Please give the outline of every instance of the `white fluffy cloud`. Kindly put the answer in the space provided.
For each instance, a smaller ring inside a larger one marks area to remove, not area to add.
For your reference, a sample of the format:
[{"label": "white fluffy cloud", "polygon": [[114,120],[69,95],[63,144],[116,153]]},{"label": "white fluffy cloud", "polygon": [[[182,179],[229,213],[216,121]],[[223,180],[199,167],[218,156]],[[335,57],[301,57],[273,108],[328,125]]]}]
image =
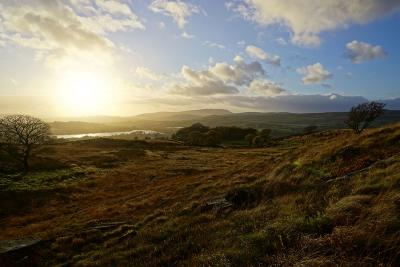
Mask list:
[{"label": "white fluffy cloud", "polygon": [[274,96],[282,94],[285,94],[287,91],[284,89],[278,84],[274,82],[267,80],[254,80],[250,83],[249,90],[249,91],[257,95]]},{"label": "white fluffy cloud", "polygon": [[90,54],[92,58],[98,58],[100,54],[106,55],[114,45],[105,35],[108,32],[122,31],[133,29],[144,28],[144,26],[127,5],[118,1],[110,0],[72,0],[68,2],[57,0],[32,0],[29,5],[20,4],[18,5],[5,4],[0,7],[2,11],[0,14],[0,39],[6,43],[35,49],[42,57],[46,58],[48,63],[52,64],[63,59],[70,59],[74,56],[79,57],[83,57]]},{"label": "white fluffy cloud", "polygon": [[262,49],[253,45],[248,45],[245,50],[247,54],[253,58],[257,59],[262,60],[268,63],[276,66],[280,66],[280,57],[277,55],[270,55],[268,54]]},{"label": "white fluffy cloud", "polygon": [[235,94],[239,93],[239,87],[247,87],[255,80],[265,76],[265,72],[259,62],[255,61],[247,64],[241,57],[235,57],[234,64],[231,65],[225,62],[216,63],[205,70],[198,71],[185,66],[182,67],[181,74],[184,81],[183,83],[176,83],[171,86],[170,93],[175,94],[191,96],[230,94]]},{"label": "white fluffy cloud", "polygon": [[239,93],[239,91],[236,87],[224,84],[223,82],[219,81],[205,81],[205,82],[199,85],[181,85],[177,84],[171,88],[170,93],[179,95],[194,96],[207,96],[221,94],[235,94]]},{"label": "white fluffy cloud", "polygon": [[128,15],[132,15],[132,12],[130,8],[127,4],[118,1],[112,0],[96,0],[96,5],[105,11],[109,13],[116,14]]},{"label": "white fluffy cloud", "polygon": [[306,1],[292,0],[240,0],[227,4],[228,8],[238,13],[244,18],[262,25],[267,26],[275,24],[280,24],[286,26],[290,31],[292,35],[291,39],[292,43],[308,46],[316,46],[320,44],[321,40],[319,34],[322,32],[343,28],[354,23],[359,24],[363,24],[388,14],[400,8],[400,1],[396,0],[310,0]]},{"label": "white fluffy cloud", "polygon": [[155,81],[159,81],[164,78],[165,78],[165,76],[161,74],[156,73],[150,69],[145,67],[137,67],[134,73],[137,77],[146,79]]},{"label": "white fluffy cloud", "polygon": [[177,84],[173,85],[170,91],[173,94],[192,96],[210,95],[223,94],[235,94],[239,92],[237,88],[231,85],[225,83],[211,72],[209,71],[196,71],[192,69],[187,66],[183,66],[181,72],[182,75],[187,82],[188,83],[182,84]]},{"label": "white fluffy cloud", "polygon": [[156,13],[160,13],[167,16],[171,17],[181,30],[184,28],[187,22],[187,18],[193,14],[199,13],[200,9],[198,6],[178,0],[175,1],[171,0],[155,0],[149,5],[149,9]]},{"label": "white fluffy cloud", "polygon": [[315,63],[315,64],[304,67],[298,68],[297,70],[300,74],[304,74],[302,80],[303,84],[311,84],[320,83],[332,77],[332,74],[327,70],[324,67],[321,63]]},{"label": "white fluffy cloud", "polygon": [[212,48],[225,49],[226,47],[224,45],[217,43],[209,41],[206,41],[202,43],[202,45]]},{"label": "white fluffy cloud", "polygon": [[370,44],[354,40],[346,45],[346,56],[354,63],[360,63],[364,61],[376,59],[380,59],[386,57],[386,53],[382,47],[380,46],[374,46]]}]

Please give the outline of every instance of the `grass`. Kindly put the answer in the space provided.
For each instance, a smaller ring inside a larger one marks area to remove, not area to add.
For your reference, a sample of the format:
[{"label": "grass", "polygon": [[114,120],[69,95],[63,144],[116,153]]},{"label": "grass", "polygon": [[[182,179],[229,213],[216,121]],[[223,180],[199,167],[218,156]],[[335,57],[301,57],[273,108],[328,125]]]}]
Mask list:
[{"label": "grass", "polygon": [[[9,177],[1,179],[1,193],[30,190],[39,193],[30,195],[30,201],[8,206],[9,212],[2,214],[0,239],[13,239],[32,235],[40,237],[46,241],[31,253],[39,266],[71,265],[76,266],[351,266],[398,266],[400,262],[400,146],[400,124],[371,130],[359,136],[345,130],[336,130],[283,139],[266,148],[220,148],[198,149],[165,142],[156,143],[110,140],[95,140],[58,144],[37,156],[46,156],[68,168],[35,172],[21,180],[13,180]],[[69,189],[60,194],[60,187]]]}]

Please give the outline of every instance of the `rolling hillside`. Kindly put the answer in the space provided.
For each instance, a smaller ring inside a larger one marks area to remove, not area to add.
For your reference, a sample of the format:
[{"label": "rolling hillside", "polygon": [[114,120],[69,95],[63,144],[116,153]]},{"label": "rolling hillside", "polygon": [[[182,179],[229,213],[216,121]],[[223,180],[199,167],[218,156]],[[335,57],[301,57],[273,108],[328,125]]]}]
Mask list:
[{"label": "rolling hillside", "polygon": [[39,266],[399,266],[400,260],[400,124],[365,131],[361,136],[346,130],[333,130],[281,140],[263,148],[203,148],[183,146],[172,142],[149,142],[100,139],[65,143],[44,147],[32,165],[37,171],[21,179],[5,176],[0,181],[1,197],[0,266],[13,266],[15,262]]},{"label": "rolling hillside", "polygon": [[[50,123],[52,130],[54,134],[73,134],[97,132],[127,131],[135,129],[148,129],[170,134],[174,132],[180,127],[186,127],[198,122],[211,127],[220,126],[227,126],[250,127],[259,129],[268,128],[273,130],[272,135],[276,137],[291,135],[301,132],[303,128],[309,125],[316,125],[321,130],[346,128],[344,121],[346,117],[346,112],[318,113],[259,113],[255,112],[241,113],[231,113],[225,110],[194,110],[196,111],[151,113],[125,118],[119,117],[112,120],[109,118],[103,122],[94,123],[72,122],[56,122]],[[387,110],[385,114],[376,121],[373,126],[379,126],[400,121],[400,111]]]}]

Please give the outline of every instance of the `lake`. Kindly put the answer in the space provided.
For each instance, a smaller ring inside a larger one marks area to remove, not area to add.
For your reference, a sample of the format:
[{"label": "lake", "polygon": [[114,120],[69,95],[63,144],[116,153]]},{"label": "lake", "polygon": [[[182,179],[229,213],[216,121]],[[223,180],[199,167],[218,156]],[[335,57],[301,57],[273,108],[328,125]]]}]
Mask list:
[{"label": "lake", "polygon": [[131,130],[131,131],[111,132],[95,133],[75,134],[57,135],[53,135],[57,138],[72,139],[77,139],[85,137],[108,137],[122,135],[134,134],[135,133],[145,135],[158,135],[163,134],[163,133],[151,130]]}]

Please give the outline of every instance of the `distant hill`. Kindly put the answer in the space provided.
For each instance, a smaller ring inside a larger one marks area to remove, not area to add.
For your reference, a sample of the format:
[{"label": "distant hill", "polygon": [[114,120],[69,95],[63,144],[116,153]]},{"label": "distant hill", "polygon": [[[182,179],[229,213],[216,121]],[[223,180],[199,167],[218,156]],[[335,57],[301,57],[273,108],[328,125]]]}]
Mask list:
[{"label": "distant hill", "polygon": [[[103,121],[98,117],[93,117],[86,122],[81,121],[59,122],[50,123],[53,134],[73,134],[101,132],[126,131],[136,129],[144,129],[153,130],[165,133],[172,133],[181,127],[186,127],[198,122],[211,127],[222,126],[227,126],[250,127],[258,129],[262,129],[267,128],[272,129],[272,135],[276,137],[289,135],[301,132],[303,128],[309,125],[314,125],[323,130],[330,129],[347,128],[344,123],[347,113],[343,112],[315,113],[262,113],[256,112],[234,113],[227,110],[219,109],[207,109],[203,110],[194,110],[179,112],[162,112],[142,114],[132,117],[104,117]],[[400,122],[400,111],[396,110],[387,110],[384,115],[377,120],[372,126],[376,127],[391,123]]]},{"label": "distant hill", "polygon": [[[210,127],[223,126],[227,126],[250,127],[258,129],[268,128],[273,130],[273,135],[278,136],[290,135],[300,131],[305,127],[311,125],[315,125],[321,130],[346,128],[345,121],[348,112],[311,113],[266,113],[248,112],[246,113],[233,113],[228,115],[216,116],[209,116],[197,121]],[[400,122],[400,111],[387,110],[382,117],[378,118],[371,127],[378,127],[389,123]]]},{"label": "distant hill", "polygon": [[137,119],[145,120],[166,121],[189,120],[199,119],[200,118],[208,116],[219,116],[232,114],[233,113],[229,111],[224,109],[202,109],[198,110],[192,110],[177,112],[163,112],[147,113],[138,115],[132,118]]},{"label": "distant hill", "polygon": [[88,133],[109,132],[131,130],[131,127],[115,126],[99,123],[90,122],[74,121],[70,121],[64,122],[57,121],[49,123],[51,130],[52,134],[59,135],[66,134],[81,134]]}]

